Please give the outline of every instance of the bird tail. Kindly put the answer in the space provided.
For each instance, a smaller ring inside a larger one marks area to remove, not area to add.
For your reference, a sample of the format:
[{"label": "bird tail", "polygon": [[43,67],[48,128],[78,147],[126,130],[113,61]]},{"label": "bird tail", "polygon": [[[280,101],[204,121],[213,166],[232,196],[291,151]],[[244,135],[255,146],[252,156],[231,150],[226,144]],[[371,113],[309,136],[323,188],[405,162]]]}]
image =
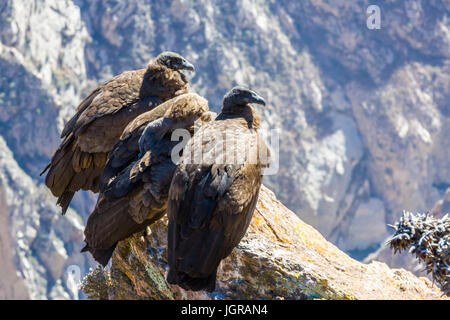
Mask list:
[{"label": "bird tail", "polygon": [[197,291],[205,290],[211,292],[215,290],[215,287],[217,270],[210,275],[206,277],[200,278],[192,277],[185,273],[176,270],[170,269],[167,276],[167,280],[169,284],[175,284],[181,287],[186,290]]},{"label": "bird tail", "polygon": [[65,214],[75,193],[70,191],[66,191],[58,198],[57,205],[61,206],[62,210],[62,215],[66,215]]},{"label": "bird tail", "polygon": [[87,244],[81,251],[81,252],[85,252],[89,251],[96,261],[102,265],[105,268],[111,258],[114,251],[117,245],[117,241],[113,246],[108,249],[103,250],[101,249],[96,249],[90,248]]}]

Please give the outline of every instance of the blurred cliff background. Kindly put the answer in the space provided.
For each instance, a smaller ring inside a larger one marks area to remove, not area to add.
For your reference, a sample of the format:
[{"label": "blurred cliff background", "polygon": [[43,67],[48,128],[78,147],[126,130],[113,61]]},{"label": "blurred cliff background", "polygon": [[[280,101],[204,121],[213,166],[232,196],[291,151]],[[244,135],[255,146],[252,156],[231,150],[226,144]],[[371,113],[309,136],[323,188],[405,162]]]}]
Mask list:
[{"label": "blurred cliff background", "polygon": [[[55,200],[42,184],[43,180],[39,175],[59,143],[59,133],[81,99],[100,83],[125,70],[143,68],[152,57],[164,50],[178,51],[196,65],[196,73],[191,79],[191,88],[208,99],[213,110],[219,111],[223,94],[236,83],[251,86],[267,99],[268,105],[263,115],[263,130],[280,129],[280,169],[277,175],[266,177],[265,183],[283,203],[340,248],[359,261],[377,260],[421,274],[422,269],[408,254],[395,256],[383,245],[390,233],[385,225],[399,219],[402,209],[417,212],[432,210],[439,216],[450,208],[450,2],[446,0],[365,1],[333,0],[275,1],[251,0],[215,1],[187,0],[162,1],[140,0],[0,0],[0,275],[0,299],[68,299],[77,297],[69,275],[75,265],[81,278],[94,263],[88,256],[79,253],[83,243],[83,225],[96,199],[90,192],[77,195],[71,211],[61,218]],[[367,7],[374,4],[381,8],[381,29],[367,29]]]}]

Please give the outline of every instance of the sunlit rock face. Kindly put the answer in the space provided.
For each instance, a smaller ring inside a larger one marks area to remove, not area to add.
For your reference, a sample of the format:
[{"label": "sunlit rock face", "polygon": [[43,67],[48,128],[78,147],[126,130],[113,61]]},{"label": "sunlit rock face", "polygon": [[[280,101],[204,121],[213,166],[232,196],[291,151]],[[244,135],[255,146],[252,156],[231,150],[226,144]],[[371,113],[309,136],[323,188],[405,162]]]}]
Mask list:
[{"label": "sunlit rock face", "polygon": [[210,293],[186,291],[175,285],[170,285],[165,280],[168,272],[167,255],[167,219],[163,219],[154,224],[145,232],[135,235],[120,243],[113,256],[110,270],[95,269],[83,279],[82,289],[90,299],[281,299],[446,299],[440,289],[425,278],[418,278],[408,271],[400,269],[390,269],[386,264],[378,262],[364,264],[351,258],[325,239],[322,235],[279,202],[271,191],[263,186],[261,190],[259,200],[247,234],[229,256],[221,262],[218,271],[215,291]]},{"label": "sunlit rock face", "polygon": [[[164,50],[178,51],[195,64],[197,73],[191,77],[192,89],[208,99],[213,110],[219,111],[224,93],[235,84],[247,85],[258,91],[269,104],[261,111],[263,118],[262,131],[267,133],[270,143],[271,129],[279,132],[279,172],[265,178],[265,182],[284,204],[317,229],[329,240],[359,259],[381,247],[388,234],[385,224],[397,220],[403,209],[422,212],[431,209],[450,185],[449,143],[450,53],[449,5],[442,1],[385,1],[381,2],[381,30],[369,30],[366,26],[366,9],[373,1],[218,1],[121,1],[53,0],[42,2],[5,0],[0,4],[0,133],[28,184],[23,190],[41,190],[42,178],[38,175],[59,143],[59,132],[83,97],[100,83],[125,70],[143,68],[150,58]],[[69,297],[72,292],[58,276],[67,265],[62,248],[82,246],[81,234],[79,240],[56,241],[39,258],[36,249],[42,246],[43,240],[27,247],[29,254],[41,262],[41,273],[48,283],[36,280],[36,285],[27,291],[30,297]],[[85,220],[96,198],[90,194],[82,193],[74,198],[72,218],[76,213]],[[48,219],[39,215],[40,227],[37,232],[52,240]],[[29,200],[9,181],[7,187],[24,203]],[[11,232],[10,253],[14,256],[18,235]],[[43,206],[51,210],[54,199],[49,197]],[[54,255],[59,257],[54,265],[44,262],[54,260]],[[3,211],[12,216],[10,204]],[[403,267],[413,270],[414,266],[404,262]],[[379,256],[383,261],[390,261],[390,256]],[[82,270],[90,263],[81,261]]]}]

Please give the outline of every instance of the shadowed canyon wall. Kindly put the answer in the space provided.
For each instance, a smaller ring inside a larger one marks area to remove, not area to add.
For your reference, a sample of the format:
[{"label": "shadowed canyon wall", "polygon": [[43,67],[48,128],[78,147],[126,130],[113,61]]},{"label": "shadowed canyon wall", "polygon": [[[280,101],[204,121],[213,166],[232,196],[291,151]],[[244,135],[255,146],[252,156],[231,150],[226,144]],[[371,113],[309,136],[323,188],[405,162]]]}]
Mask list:
[{"label": "shadowed canyon wall", "polygon": [[[428,211],[443,197],[450,184],[450,164],[448,160],[450,145],[450,5],[447,1],[427,0],[344,1],[326,0],[284,1],[241,0],[229,1],[182,1],[66,0],[24,1],[2,0],[0,4],[0,168],[1,219],[5,222],[0,245],[7,262],[3,265],[9,276],[0,283],[0,293],[7,297],[26,296],[33,298],[75,298],[76,294],[67,283],[69,266],[76,265],[83,276],[94,263],[81,253],[83,224],[95,200],[93,195],[85,193],[76,196],[71,210],[64,219],[58,215],[55,200],[43,186],[40,174],[59,142],[59,133],[81,99],[100,83],[125,70],[143,68],[150,58],[164,50],[178,51],[195,64],[197,73],[191,77],[193,90],[206,97],[214,111],[220,110],[223,94],[235,84],[247,85],[261,93],[269,103],[263,111],[263,131],[280,130],[279,173],[265,178],[265,184],[273,190],[280,201],[340,248],[359,260],[369,256],[413,270],[417,267],[411,261],[395,263],[391,253],[376,254],[389,234],[385,225],[398,219],[402,210]],[[381,9],[381,30],[369,30],[366,26],[368,4],[378,4]]]}]

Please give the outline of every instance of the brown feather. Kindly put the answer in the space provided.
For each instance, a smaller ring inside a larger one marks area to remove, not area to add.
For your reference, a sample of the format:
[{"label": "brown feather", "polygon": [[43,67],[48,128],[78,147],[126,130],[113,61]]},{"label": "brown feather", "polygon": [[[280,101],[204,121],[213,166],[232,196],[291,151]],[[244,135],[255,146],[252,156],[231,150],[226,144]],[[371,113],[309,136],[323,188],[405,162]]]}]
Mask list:
[{"label": "brown feather", "polygon": [[72,163],[73,168],[76,173],[79,173],[81,170],[82,169],[81,164],[81,159],[82,153],[80,149],[81,148],[76,148],[73,154]]},{"label": "brown feather", "polygon": [[99,168],[103,168],[104,167],[107,160],[107,153],[104,152],[94,153],[94,160],[95,166]]},{"label": "brown feather", "polygon": [[[178,285],[189,290],[214,290],[216,273],[221,260],[228,256],[244,235],[250,222],[256,203],[262,181],[262,166],[259,157],[259,148],[267,148],[254,129],[258,128],[261,119],[251,106],[236,109],[240,112],[230,113],[223,112],[215,120],[204,125],[186,145],[181,162],[177,167],[170,187],[167,211],[169,222],[168,248],[170,270],[167,279],[169,283]],[[197,150],[201,150],[201,163],[192,163],[191,155]],[[248,148],[248,152],[242,153],[244,147]],[[237,161],[237,156],[241,156],[241,161]]]}]

